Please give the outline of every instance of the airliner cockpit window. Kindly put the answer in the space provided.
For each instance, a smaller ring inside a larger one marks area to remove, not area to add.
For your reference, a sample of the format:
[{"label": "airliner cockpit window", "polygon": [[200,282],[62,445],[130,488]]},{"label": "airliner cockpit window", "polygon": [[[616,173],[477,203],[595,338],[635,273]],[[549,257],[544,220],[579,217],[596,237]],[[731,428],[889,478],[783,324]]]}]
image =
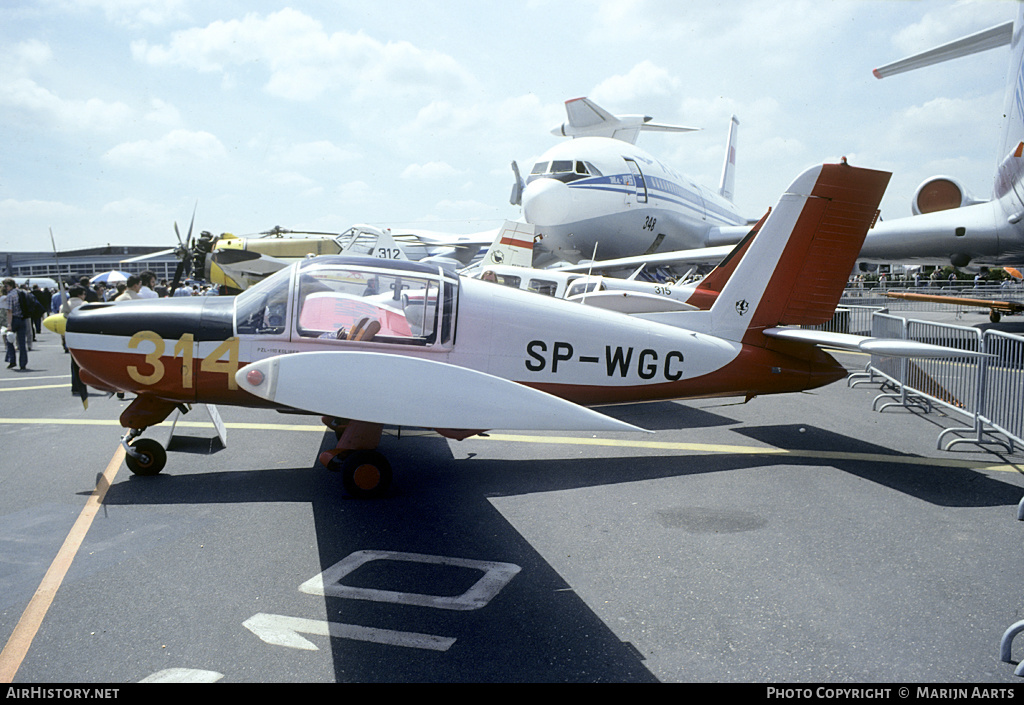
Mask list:
[{"label": "airliner cockpit window", "polygon": [[[441,294],[441,282],[437,279],[399,272],[370,270],[340,267],[320,267],[302,271],[299,276],[297,312],[295,330],[297,337],[336,341],[353,341],[416,345],[431,345],[438,341],[445,342],[451,337],[453,309],[451,301],[445,303]],[[444,294],[449,299],[454,296],[454,286],[444,281]]]},{"label": "airliner cockpit window", "polygon": [[535,164],[527,180],[527,184],[539,178],[551,178],[567,183],[580,179],[593,176],[602,176],[601,172],[590,163],[577,160],[557,160],[550,162],[539,162]]}]

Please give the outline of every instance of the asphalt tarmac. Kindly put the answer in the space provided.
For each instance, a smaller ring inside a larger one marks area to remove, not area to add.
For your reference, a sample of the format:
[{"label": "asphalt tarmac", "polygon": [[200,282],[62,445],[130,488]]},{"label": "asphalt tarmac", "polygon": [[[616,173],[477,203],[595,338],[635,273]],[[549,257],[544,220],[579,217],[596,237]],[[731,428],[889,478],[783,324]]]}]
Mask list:
[{"label": "asphalt tarmac", "polygon": [[[178,421],[164,473],[156,477],[133,477],[120,459],[118,415],[128,402],[92,395],[87,411],[70,393],[69,362],[55,334],[44,331],[30,356],[29,371],[0,370],[0,645],[0,683],[135,683],[143,681],[296,682],[540,682],[973,683],[1016,684],[1015,664],[1000,661],[1000,638],[1024,611],[1024,524],[1015,518],[1024,489],[1024,455],[959,445],[954,452],[935,450],[938,433],[962,421],[933,412],[870,409],[879,388],[838,383],[813,392],[742,400],[709,400],[614,407],[608,413],[656,433],[546,434],[509,431],[457,442],[404,430],[381,445],[396,470],[392,495],[376,502],[347,499],[338,478],[315,461],[334,438],[313,418],[221,406],[228,444],[222,446],[203,406]],[[850,370],[862,368],[867,357],[842,355]],[[168,444],[167,425],[144,434]]]}]

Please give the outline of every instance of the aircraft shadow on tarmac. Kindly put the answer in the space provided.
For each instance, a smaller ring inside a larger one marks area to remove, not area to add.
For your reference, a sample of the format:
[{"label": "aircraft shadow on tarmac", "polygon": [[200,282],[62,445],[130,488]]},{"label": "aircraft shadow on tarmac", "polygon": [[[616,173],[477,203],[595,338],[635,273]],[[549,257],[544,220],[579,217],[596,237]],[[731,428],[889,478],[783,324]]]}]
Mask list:
[{"label": "aircraft shadow on tarmac", "polygon": [[[104,502],[111,505],[276,502],[308,502],[312,508],[321,566],[325,570],[358,551],[373,550],[511,563],[521,570],[481,609],[458,611],[330,596],[309,596],[324,601],[329,622],[454,639],[452,647],[443,652],[342,638],[329,639],[337,682],[655,682],[656,678],[643,666],[643,656],[630,644],[620,640],[542,557],[491,504],[487,497],[535,479],[531,472],[510,476],[504,469],[517,463],[455,461],[445,440],[435,437],[404,437],[387,449],[399,470],[396,492],[379,502],[345,499],[339,477],[316,464],[302,468],[202,472],[198,469],[175,475],[173,470],[154,477],[132,477],[113,483]],[[345,586],[444,596],[459,596],[482,577],[478,570],[378,559],[345,576]],[[567,482],[580,465],[563,460],[554,471]],[[604,478],[624,461],[600,461]],[[324,434],[321,450],[335,446],[334,434]],[[285,648],[261,643],[254,634],[253,648]],[[297,576],[296,585],[312,576]]]},{"label": "aircraft shadow on tarmac", "polygon": [[707,428],[738,423],[737,420],[671,401],[646,403],[630,404],[598,408],[603,413],[617,419],[651,431],[666,430]]},{"label": "aircraft shadow on tarmac", "polygon": [[[939,506],[975,507],[1016,505],[1020,501],[1022,492],[1019,486],[994,479],[972,469],[942,466],[917,465],[918,456],[895,452],[891,448],[874,444],[864,440],[803,424],[767,426],[745,426],[734,430],[738,433],[778,448],[795,451],[815,451],[826,450],[831,453],[881,455],[893,458],[885,461],[832,460],[829,464],[843,471]],[[819,458],[785,460],[786,463],[822,463]],[[913,464],[899,462],[901,457],[913,460]]]},{"label": "aircraft shadow on tarmac", "polygon": [[[454,681],[481,682],[647,682],[657,680],[643,665],[644,657],[631,644],[621,641],[491,502],[491,498],[779,465],[825,464],[937,505],[971,507],[1015,504],[1021,489],[968,469],[902,464],[890,449],[805,425],[743,427],[736,432],[778,448],[889,455],[893,462],[854,458],[825,459],[785,455],[692,454],[654,450],[631,450],[622,457],[511,460],[453,456],[448,442],[436,437],[385,438],[382,444],[397,471],[392,495],[376,502],[345,499],[339,478],[314,462],[306,467],[202,472],[201,468],[175,475],[173,461],[165,475],[118,480],[107,493],[106,504],[172,504],[309,502],[314,516],[320,566],[326,570],[358,552],[369,550],[511,563],[521,569],[484,607],[466,612],[327,595],[308,597],[323,600],[329,622],[454,639],[452,647],[442,652],[343,638],[329,638],[336,681],[405,682]],[[464,593],[481,575],[474,569],[384,559],[372,561],[343,576],[345,586],[452,597]],[[332,448],[336,439],[325,432],[320,450]],[[725,423],[701,411],[705,422]],[[285,648],[255,643],[254,648]],[[679,406],[685,416],[694,410]],[[311,576],[296,576],[298,584]]]},{"label": "aircraft shadow on tarmac", "polygon": [[211,455],[226,449],[217,436],[207,437],[200,437],[196,436],[175,434],[167,443],[166,448],[167,452],[177,452],[201,455]]}]

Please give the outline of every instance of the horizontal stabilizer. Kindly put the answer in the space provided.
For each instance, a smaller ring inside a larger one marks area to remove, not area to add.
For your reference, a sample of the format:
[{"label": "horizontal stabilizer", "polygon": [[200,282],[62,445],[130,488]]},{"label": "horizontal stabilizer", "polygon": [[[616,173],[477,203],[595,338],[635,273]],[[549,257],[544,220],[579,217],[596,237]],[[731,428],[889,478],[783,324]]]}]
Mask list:
[{"label": "horizontal stabilizer", "polygon": [[777,339],[862,352],[877,355],[899,357],[932,358],[974,358],[986,356],[984,353],[900,339],[887,339],[808,329],[790,328],[770,328],[763,331],[764,335]]},{"label": "horizontal stabilizer", "polygon": [[355,351],[329,351],[290,354],[273,357],[248,365],[236,373],[236,380],[241,388],[257,396],[281,405],[325,415],[388,425],[428,428],[619,431],[644,431],[637,427],[551,395],[492,375],[441,362],[392,354]]}]

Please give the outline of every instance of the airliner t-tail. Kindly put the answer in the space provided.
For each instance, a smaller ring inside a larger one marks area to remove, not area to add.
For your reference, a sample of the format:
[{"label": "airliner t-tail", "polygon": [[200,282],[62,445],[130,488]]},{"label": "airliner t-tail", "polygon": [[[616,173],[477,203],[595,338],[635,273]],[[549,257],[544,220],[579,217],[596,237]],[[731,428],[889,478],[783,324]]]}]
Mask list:
[{"label": "airliner t-tail", "polygon": [[992,194],[988,200],[976,200],[956,178],[943,175],[932,177],[919,186],[911,202],[914,216],[881,222],[868,233],[859,259],[870,262],[901,262],[963,266],[972,265],[1006,265],[1024,262],[1024,86],[1024,42],[1021,35],[1024,30],[1024,5],[1018,4],[1017,19],[993,27],[874,70],[875,77],[882,78],[1006,44],[1011,44],[1011,55],[1007,79],[1002,132]]}]

